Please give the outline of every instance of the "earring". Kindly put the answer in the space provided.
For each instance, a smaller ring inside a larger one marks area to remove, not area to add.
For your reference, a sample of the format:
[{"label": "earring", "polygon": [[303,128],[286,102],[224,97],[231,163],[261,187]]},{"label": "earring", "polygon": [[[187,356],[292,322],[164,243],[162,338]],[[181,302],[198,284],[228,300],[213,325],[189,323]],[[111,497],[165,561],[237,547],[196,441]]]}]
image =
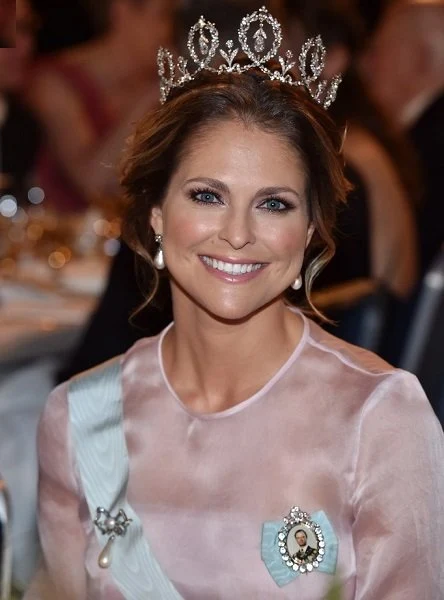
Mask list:
[{"label": "earring", "polygon": [[165,268],[164,255],[163,256],[162,242],[163,236],[160,234],[156,234],[155,237],[155,241],[158,245],[158,248],[155,255],[154,260],[154,265],[156,269],[161,270]]},{"label": "earring", "polygon": [[299,275],[291,285],[291,288],[295,290],[299,290],[302,287],[303,283],[301,275]]}]

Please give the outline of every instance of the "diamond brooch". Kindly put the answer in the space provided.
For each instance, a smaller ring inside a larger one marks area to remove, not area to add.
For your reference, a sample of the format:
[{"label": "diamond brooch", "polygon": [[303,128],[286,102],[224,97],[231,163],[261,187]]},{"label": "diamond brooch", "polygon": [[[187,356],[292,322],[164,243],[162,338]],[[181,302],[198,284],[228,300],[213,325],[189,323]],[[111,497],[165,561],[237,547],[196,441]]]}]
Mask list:
[{"label": "diamond brooch", "polygon": [[94,525],[100,530],[103,535],[108,535],[108,539],[98,558],[98,563],[101,568],[108,568],[111,564],[111,554],[113,544],[117,536],[124,536],[128,527],[132,520],[127,517],[124,511],[120,509],[115,516],[112,516],[109,511],[99,506],[96,511],[96,517],[94,520]]}]

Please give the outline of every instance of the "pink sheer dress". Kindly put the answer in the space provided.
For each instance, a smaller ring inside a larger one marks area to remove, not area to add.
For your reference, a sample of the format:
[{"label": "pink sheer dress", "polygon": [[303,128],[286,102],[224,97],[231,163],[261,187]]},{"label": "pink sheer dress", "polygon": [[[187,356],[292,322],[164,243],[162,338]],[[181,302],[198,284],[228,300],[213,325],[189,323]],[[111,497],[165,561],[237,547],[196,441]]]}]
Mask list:
[{"label": "pink sheer dress", "polygon": [[[304,316],[304,335],[285,364],[259,392],[233,408],[216,414],[196,414],[185,406],[169,384],[162,365],[162,341],[166,333],[139,341],[121,359],[123,394],[124,426],[130,469],[127,497],[142,521],[144,533],[162,569],[184,599],[197,600],[322,600],[336,583],[341,585],[343,600],[442,600],[444,593],[444,447],[442,430],[416,378],[383,362],[380,358],[329,335]],[[67,384],[61,385],[51,395],[41,418],[39,438],[40,476],[39,527],[45,563],[25,599],[49,600],[49,586],[58,600],[122,600],[109,571],[98,568],[99,547],[78,476],[67,408]],[[316,572],[300,576],[279,588],[261,559],[261,534],[263,522],[282,519],[294,504],[311,513],[324,510],[339,541],[336,574]]]}]

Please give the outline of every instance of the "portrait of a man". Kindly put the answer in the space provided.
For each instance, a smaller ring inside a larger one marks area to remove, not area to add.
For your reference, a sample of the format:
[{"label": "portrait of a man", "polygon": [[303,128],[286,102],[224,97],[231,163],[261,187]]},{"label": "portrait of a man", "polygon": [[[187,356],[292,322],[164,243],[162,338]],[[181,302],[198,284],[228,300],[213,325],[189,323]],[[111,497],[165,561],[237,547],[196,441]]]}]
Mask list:
[{"label": "portrait of a man", "polygon": [[291,559],[299,561],[303,563],[309,563],[314,561],[317,553],[317,550],[309,545],[307,538],[307,533],[302,529],[297,529],[294,534],[297,546],[297,551],[291,555]]}]

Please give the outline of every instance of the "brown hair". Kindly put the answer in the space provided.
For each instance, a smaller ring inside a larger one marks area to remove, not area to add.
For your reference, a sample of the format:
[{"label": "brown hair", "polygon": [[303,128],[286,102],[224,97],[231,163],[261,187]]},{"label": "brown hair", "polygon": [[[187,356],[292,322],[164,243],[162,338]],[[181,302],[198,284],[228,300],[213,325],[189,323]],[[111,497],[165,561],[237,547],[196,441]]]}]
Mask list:
[{"label": "brown hair", "polygon": [[[343,161],[341,156],[342,136],[325,110],[312,101],[305,91],[269,79],[260,72],[251,70],[243,74],[226,74],[203,73],[194,81],[172,91],[167,102],[144,118],[138,125],[127,146],[121,169],[121,182],[129,203],[123,227],[123,236],[131,248],[144,259],[150,271],[151,290],[147,298],[147,304],[156,293],[159,279],[151,259],[154,249],[154,235],[148,221],[153,206],[162,204],[170,180],[188,145],[208,128],[220,122],[235,119],[250,127],[255,127],[277,135],[291,146],[301,158],[306,170],[307,178],[306,198],[309,217],[314,226],[315,231],[304,261],[306,299],[311,310],[322,317],[310,301],[310,292],[314,278],[334,254],[335,246],[332,235],[338,205],[345,201],[348,185],[343,173]],[[290,289],[286,297],[291,303],[295,300]]]}]

